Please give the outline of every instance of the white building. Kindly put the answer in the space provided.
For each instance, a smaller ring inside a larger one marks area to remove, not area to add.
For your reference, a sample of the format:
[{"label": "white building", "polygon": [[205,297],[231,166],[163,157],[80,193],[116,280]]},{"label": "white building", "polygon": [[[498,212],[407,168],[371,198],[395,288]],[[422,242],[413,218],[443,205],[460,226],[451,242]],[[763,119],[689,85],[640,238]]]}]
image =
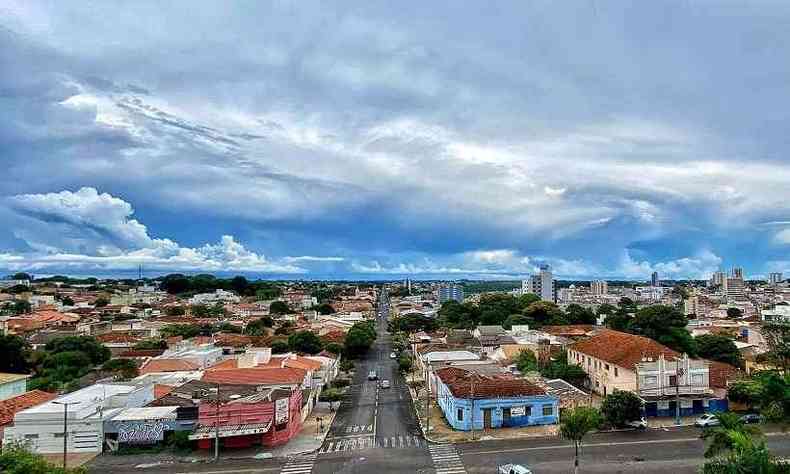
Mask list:
[{"label": "white building", "polygon": [[777,305],[772,309],[762,310],[761,315],[763,321],[776,322],[790,322],[790,305]]},{"label": "white building", "polygon": [[193,296],[188,302],[192,305],[209,305],[219,303],[238,303],[242,300],[237,295],[232,292],[226,291],[218,288],[214,293],[202,293]]},{"label": "white building", "polygon": [[773,285],[777,285],[783,281],[783,274],[780,272],[771,272],[773,273],[769,273],[769,284]]},{"label": "white building", "polygon": [[608,283],[603,280],[595,280],[590,282],[590,293],[595,296],[607,295],[608,291]]},{"label": "white building", "polygon": [[655,302],[661,301],[665,294],[667,288],[655,286],[644,286],[640,287],[635,287],[635,294],[638,300],[642,301]]},{"label": "white building", "polygon": [[5,427],[3,443],[25,442],[34,453],[62,453],[64,433],[64,403],[68,403],[67,448],[67,453],[101,453],[104,437],[104,422],[112,418],[126,408],[143,406],[154,400],[154,385],[140,386],[121,384],[96,384],[34,407],[16,413],[12,427]]},{"label": "white building", "polygon": [[528,294],[530,293],[538,295],[543,301],[556,302],[557,298],[556,285],[549,265],[543,265],[540,267],[540,271],[537,275],[533,275],[528,279],[522,281],[522,294]]}]

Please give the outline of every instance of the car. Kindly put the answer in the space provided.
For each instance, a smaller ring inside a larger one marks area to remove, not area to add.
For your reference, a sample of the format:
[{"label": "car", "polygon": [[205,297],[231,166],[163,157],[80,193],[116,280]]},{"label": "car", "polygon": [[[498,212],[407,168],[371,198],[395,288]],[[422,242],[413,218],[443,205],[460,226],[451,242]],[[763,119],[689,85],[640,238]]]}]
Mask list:
[{"label": "car", "polygon": [[382,389],[386,389],[390,388],[390,384],[389,380],[383,380],[381,383],[381,387]]},{"label": "car", "polygon": [[705,428],[708,427],[719,426],[720,422],[716,415],[712,414],[704,414],[695,420],[694,426]]},{"label": "car", "polygon": [[760,423],[761,421],[761,416],[758,414],[750,413],[752,414],[746,414],[740,417],[740,419],[743,423],[747,424]]},{"label": "car", "polygon": [[527,467],[519,464],[507,464],[498,466],[498,474],[533,474],[533,471]]},{"label": "car", "polygon": [[368,375],[368,380],[373,381],[378,379],[378,376],[376,371],[370,371]]},{"label": "car", "polygon": [[626,422],[626,426],[639,430],[647,429],[648,425],[644,417],[638,420],[634,420],[627,423]]},{"label": "car", "polygon": [[397,356],[396,352],[392,352],[390,355],[391,360],[392,359],[396,359],[397,357]]}]

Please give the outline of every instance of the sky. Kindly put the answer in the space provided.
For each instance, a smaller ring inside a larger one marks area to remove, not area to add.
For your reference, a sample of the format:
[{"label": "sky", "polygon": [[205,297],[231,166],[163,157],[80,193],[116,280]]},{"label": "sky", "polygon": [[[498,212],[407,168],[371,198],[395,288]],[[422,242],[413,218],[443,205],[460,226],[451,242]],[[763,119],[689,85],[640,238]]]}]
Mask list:
[{"label": "sky", "polygon": [[130,2],[2,0],[0,10],[0,272],[103,274],[183,272],[236,272],[267,278],[519,278],[547,262],[559,277],[647,279],[654,270],[664,278],[706,278],[714,271],[740,265],[751,278],[790,267],[790,2],[761,0],[626,2],[598,0],[481,2],[141,1]]}]

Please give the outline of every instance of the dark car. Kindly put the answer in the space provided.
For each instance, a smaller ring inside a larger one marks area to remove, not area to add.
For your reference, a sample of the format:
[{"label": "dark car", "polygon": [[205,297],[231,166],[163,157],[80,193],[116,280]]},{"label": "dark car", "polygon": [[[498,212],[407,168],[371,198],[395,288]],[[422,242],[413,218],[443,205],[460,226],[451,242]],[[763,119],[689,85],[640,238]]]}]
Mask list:
[{"label": "dark car", "polygon": [[740,419],[743,423],[747,424],[751,424],[760,423],[761,421],[761,416],[758,414],[746,414],[742,416],[741,415]]}]

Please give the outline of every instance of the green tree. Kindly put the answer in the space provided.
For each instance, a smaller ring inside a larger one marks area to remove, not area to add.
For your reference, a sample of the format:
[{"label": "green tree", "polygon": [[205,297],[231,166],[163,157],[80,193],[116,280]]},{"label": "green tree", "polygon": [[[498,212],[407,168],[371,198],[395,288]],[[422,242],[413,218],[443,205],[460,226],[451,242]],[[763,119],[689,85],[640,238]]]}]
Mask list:
[{"label": "green tree", "polygon": [[0,354],[3,354],[0,358],[0,372],[11,373],[19,373],[17,374],[27,373],[30,367],[27,360],[30,351],[30,347],[24,339],[15,335],[0,335]]},{"label": "green tree", "polygon": [[17,315],[26,314],[31,313],[32,309],[31,305],[28,301],[22,300],[15,300],[11,306],[11,310],[12,314]]},{"label": "green tree", "polygon": [[238,294],[241,295],[245,294],[250,286],[248,280],[243,276],[236,276],[230,280],[230,288]]},{"label": "green tree", "polygon": [[68,295],[61,298],[61,302],[64,306],[68,306],[71,307],[75,305],[75,303],[73,299],[69,296]]},{"label": "green tree", "polygon": [[165,309],[165,314],[168,316],[182,316],[186,314],[186,309],[182,306],[170,306]]},{"label": "green tree", "polygon": [[280,340],[276,340],[271,343],[272,353],[275,354],[281,354],[286,353],[290,351],[290,347],[287,341]]},{"label": "green tree", "polygon": [[565,315],[562,311],[555,303],[543,301],[538,301],[528,306],[524,311],[524,315],[535,322],[538,326],[547,325],[563,325],[569,323]]},{"label": "green tree", "polygon": [[739,319],[743,317],[743,312],[740,308],[734,307],[730,307],[728,308],[727,309],[727,317],[730,319]]},{"label": "green tree", "polygon": [[518,298],[517,303],[518,308],[522,311],[524,310],[532,304],[537,302],[541,300],[539,296],[533,293],[527,293],[522,295]]},{"label": "green tree", "polygon": [[52,340],[45,345],[45,352],[54,355],[63,352],[80,352],[85,354],[89,360],[88,365],[98,365],[110,359],[111,353],[109,349],[92,337],[88,336],[66,336],[68,337],[57,338]]},{"label": "green tree", "polygon": [[283,321],[275,331],[275,335],[289,335],[293,332],[294,326],[293,322],[287,321]]},{"label": "green tree", "polygon": [[529,349],[525,349],[520,351],[517,357],[515,362],[518,369],[523,375],[529,372],[537,371],[538,367],[537,360],[533,352]]},{"label": "green tree", "polygon": [[400,372],[405,373],[411,370],[413,366],[413,362],[412,358],[405,354],[401,354],[398,359],[398,365]]},{"label": "green tree", "polygon": [[766,360],[780,369],[786,376],[790,375],[790,323],[767,323],[762,326],[762,331],[768,346],[768,352],[763,355]]},{"label": "green tree", "polygon": [[293,351],[311,354],[317,354],[322,350],[323,346],[319,337],[314,333],[310,331],[299,331],[290,335],[288,341],[289,346]]},{"label": "green tree", "polygon": [[3,450],[0,453],[0,471],[4,474],[86,474],[87,470],[83,468],[68,469],[64,469],[48,462],[45,458],[40,455],[32,453],[22,445],[9,443],[3,446]]},{"label": "green tree", "polygon": [[528,325],[534,322],[526,316],[522,314],[513,314],[508,316],[502,324],[503,328],[510,330],[515,325]]},{"label": "green tree", "polygon": [[688,321],[686,317],[676,308],[664,305],[655,305],[643,308],[637,311],[636,315],[631,325],[630,332],[650,338],[670,348],[687,354],[691,357],[695,357],[697,353],[696,343],[686,328]]},{"label": "green tree", "polygon": [[642,401],[635,393],[628,391],[623,391],[615,389],[612,393],[608,394],[604,399],[601,405],[601,413],[606,422],[615,427],[622,427],[626,426],[628,422],[640,419],[642,415]]},{"label": "green tree", "polygon": [[187,339],[203,334],[204,329],[202,326],[191,324],[171,324],[161,328],[160,333],[164,338],[175,337],[181,337]]},{"label": "green tree", "polygon": [[748,434],[738,431],[729,431],[726,436],[730,438],[728,442],[731,448],[725,457],[718,457],[705,463],[699,472],[703,474],[790,474],[790,464],[779,460],[769,452],[763,440],[757,442]]},{"label": "green tree", "polygon": [[181,274],[170,274],[163,278],[160,284],[160,288],[170,294],[179,294],[187,292],[191,289],[191,280]]},{"label": "green tree", "polygon": [[275,301],[270,304],[269,310],[271,314],[288,314],[292,312],[290,308],[286,302],[282,301]]},{"label": "green tree", "polygon": [[560,430],[561,436],[565,439],[573,442],[575,450],[574,461],[574,473],[578,473],[579,465],[579,449],[585,436],[591,431],[597,429],[601,424],[601,415],[596,409],[587,407],[577,407],[566,412],[561,419]]},{"label": "green tree", "polygon": [[275,285],[266,284],[256,285],[255,297],[259,300],[271,300],[280,297],[282,293],[279,287]]},{"label": "green tree", "polygon": [[323,315],[327,315],[332,314],[336,312],[334,308],[328,303],[320,303],[316,308],[316,312],[317,310],[319,314]]},{"label": "green tree", "polygon": [[590,309],[577,304],[570,304],[566,309],[566,316],[569,324],[596,324],[596,313]]},{"label": "green tree", "polygon": [[15,280],[23,280],[32,281],[33,279],[30,274],[23,272],[19,272],[14,274],[13,274],[10,279]]},{"label": "green tree", "polygon": [[94,306],[97,308],[105,307],[109,305],[110,303],[109,299],[105,296],[99,296],[94,302]]},{"label": "green tree", "polygon": [[702,358],[726,363],[739,367],[743,367],[743,360],[740,352],[732,339],[726,336],[713,334],[705,334],[695,338],[697,349],[697,355]]},{"label": "green tree", "polygon": [[116,377],[124,380],[128,380],[137,377],[139,373],[138,367],[134,360],[128,359],[111,359],[103,364],[102,369],[113,373]]},{"label": "green tree", "polygon": [[348,332],[345,339],[345,352],[348,357],[357,357],[367,352],[375,341],[376,337],[375,329],[371,321],[355,323]]},{"label": "green tree", "polygon": [[450,300],[442,304],[438,312],[442,327],[471,329],[476,326],[480,317],[480,309],[477,305],[470,302],[464,303],[460,303],[454,300]]},{"label": "green tree", "polygon": [[732,433],[741,433],[750,436],[756,436],[760,435],[760,430],[755,426],[745,424],[736,413],[724,412],[716,415],[720,425],[708,428],[703,431],[702,436],[707,442],[705,457],[714,457],[731,451],[735,447],[733,443],[734,439]]},{"label": "green tree", "polygon": [[325,345],[324,349],[329,352],[333,354],[338,355],[342,354],[343,350],[343,345],[335,342],[332,342]]},{"label": "green tree", "polygon": [[252,336],[263,336],[267,334],[267,329],[273,327],[273,320],[268,317],[260,318],[247,324],[245,331],[246,334]]},{"label": "green tree", "polygon": [[563,352],[544,366],[540,367],[540,372],[542,376],[548,379],[561,379],[577,387],[583,387],[587,379],[587,375],[583,369],[578,365],[567,363],[567,352]]},{"label": "green tree", "polygon": [[157,338],[152,338],[148,339],[145,339],[137,343],[132,347],[136,350],[152,350],[167,349],[167,343],[163,339]]}]

